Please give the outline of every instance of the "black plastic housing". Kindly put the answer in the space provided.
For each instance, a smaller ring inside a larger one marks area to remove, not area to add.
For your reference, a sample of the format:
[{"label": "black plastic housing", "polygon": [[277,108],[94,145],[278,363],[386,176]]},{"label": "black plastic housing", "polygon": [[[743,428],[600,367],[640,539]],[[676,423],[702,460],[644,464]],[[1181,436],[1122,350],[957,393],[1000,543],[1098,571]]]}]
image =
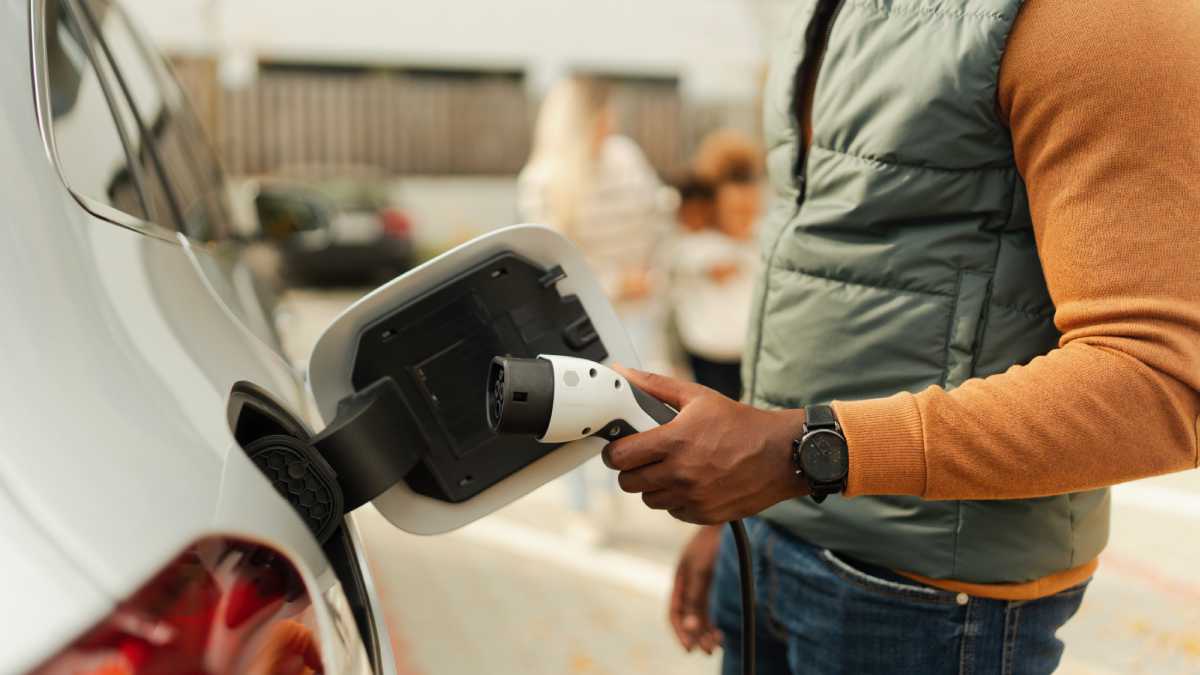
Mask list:
[{"label": "black plastic housing", "polygon": [[560,296],[555,284],[566,276],[560,267],[546,269],[514,253],[501,253],[477,265],[369,325],[360,336],[351,379],[356,391],[388,376],[395,381],[404,404],[395,411],[396,423],[411,431],[404,440],[421,459],[405,480],[416,492],[446,501],[459,502],[470,498],[559,447],[540,443],[531,435],[496,435],[487,419],[485,386],[494,356],[534,357],[542,353],[560,354],[602,361],[608,354],[577,296]]},{"label": "black plastic housing", "polygon": [[498,357],[493,359],[489,373],[486,395],[487,399],[486,408],[490,428],[498,434],[527,434],[539,437],[544,435],[549,425],[553,411],[554,383],[554,368],[550,361],[538,358]]}]

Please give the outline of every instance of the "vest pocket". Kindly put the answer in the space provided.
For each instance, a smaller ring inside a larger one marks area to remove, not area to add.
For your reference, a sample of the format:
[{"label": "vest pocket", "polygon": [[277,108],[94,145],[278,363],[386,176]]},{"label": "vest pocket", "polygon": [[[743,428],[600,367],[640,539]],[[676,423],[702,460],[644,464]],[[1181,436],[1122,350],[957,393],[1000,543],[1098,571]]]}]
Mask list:
[{"label": "vest pocket", "polygon": [[959,386],[973,375],[980,328],[989,294],[991,276],[987,274],[960,270],[954,308],[948,332],[946,351],[946,363],[942,383],[948,388]]}]

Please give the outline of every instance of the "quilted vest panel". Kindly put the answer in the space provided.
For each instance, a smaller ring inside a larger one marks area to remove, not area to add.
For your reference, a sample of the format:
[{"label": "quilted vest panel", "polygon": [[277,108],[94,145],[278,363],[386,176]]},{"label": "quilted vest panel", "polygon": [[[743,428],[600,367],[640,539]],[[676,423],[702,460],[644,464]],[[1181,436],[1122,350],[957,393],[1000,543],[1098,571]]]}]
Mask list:
[{"label": "quilted vest panel", "polygon": [[[763,232],[764,273],[758,284],[744,377],[750,402],[762,407],[798,407],[811,403],[880,397],[935,385],[952,388],[971,378],[998,373],[1054,349],[1059,337],[1033,237],[1024,184],[1015,167],[1010,136],[996,109],[998,70],[1020,0],[804,0],[798,3],[784,51],[773,62],[765,105],[769,173],[776,192]],[[980,583],[1024,582],[1082,564],[1098,555],[1108,539],[1108,492],[1100,491],[1016,501],[927,501],[910,497],[831,498],[819,506],[804,498],[777,505],[762,515],[815,544],[873,563],[928,576]],[[819,65],[811,112],[813,140],[806,153],[800,146],[796,108],[796,73],[805,66],[808,43],[820,35],[812,19],[832,11],[826,46]]]}]

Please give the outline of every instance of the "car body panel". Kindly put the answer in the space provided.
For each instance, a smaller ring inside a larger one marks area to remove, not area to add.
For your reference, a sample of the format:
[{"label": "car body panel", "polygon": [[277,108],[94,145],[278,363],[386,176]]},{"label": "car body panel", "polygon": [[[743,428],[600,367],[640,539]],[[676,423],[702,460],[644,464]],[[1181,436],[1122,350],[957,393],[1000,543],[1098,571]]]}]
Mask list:
[{"label": "car body panel", "polygon": [[[39,130],[30,43],[31,25],[41,4],[7,0],[0,8],[0,85],[9,95],[0,104],[0,273],[0,366],[7,384],[0,392],[0,502],[12,502],[0,523],[6,539],[0,559],[5,584],[20,578],[24,592],[5,595],[0,672],[20,671],[36,665],[97,620],[190,544],[211,534],[261,541],[285,554],[299,569],[314,597],[327,671],[369,672],[358,635],[346,630],[339,605],[346,605],[340,583],[310,531],[240,450],[226,423],[226,400],[235,381],[251,380],[301,415],[308,408],[300,381],[276,349],[242,322],[212,283],[220,268],[207,254],[149,224],[120,226],[89,212],[64,184]],[[22,636],[19,648],[9,644],[12,636]]]},{"label": "car body panel", "polygon": [[91,617],[101,615],[109,609],[110,601],[62,552],[10,496],[0,483],[0,541],[5,542],[5,552],[0,557],[0,576],[5,584],[4,614],[0,616],[0,628],[5,636],[4,649],[0,651],[0,672],[13,672],[37,663],[42,658],[45,644],[64,644],[89,627]]},{"label": "car body panel", "polygon": [[[539,225],[516,225],[491,232],[446,252],[375,290],[344,311],[327,328],[318,341],[309,360],[309,382],[323,418],[328,424],[336,415],[338,402],[353,393],[352,374],[361,333],[371,324],[481,262],[503,252],[516,253],[546,269],[561,265],[566,277],[557,283],[557,289],[562,296],[574,294],[579,298],[609,354],[606,362],[636,367],[640,364],[630,339],[611,304],[579,250],[557,231]],[[604,448],[604,439],[589,437],[564,445],[464,502],[452,503],[418,494],[402,481],[372,500],[375,507],[395,526],[415,534],[437,534],[461,527],[498,509],[586,461]],[[461,386],[484,388],[486,373],[480,372],[478,381],[463,382]]]}]

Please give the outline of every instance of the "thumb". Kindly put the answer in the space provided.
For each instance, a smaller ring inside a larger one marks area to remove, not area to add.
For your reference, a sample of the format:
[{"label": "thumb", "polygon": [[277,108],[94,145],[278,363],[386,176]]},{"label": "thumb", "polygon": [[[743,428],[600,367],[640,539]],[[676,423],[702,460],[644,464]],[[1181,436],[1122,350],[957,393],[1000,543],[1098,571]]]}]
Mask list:
[{"label": "thumb", "polygon": [[647,372],[624,367],[620,365],[614,365],[613,369],[628,379],[631,384],[663,402],[679,410],[691,400],[707,389],[701,385]]}]

